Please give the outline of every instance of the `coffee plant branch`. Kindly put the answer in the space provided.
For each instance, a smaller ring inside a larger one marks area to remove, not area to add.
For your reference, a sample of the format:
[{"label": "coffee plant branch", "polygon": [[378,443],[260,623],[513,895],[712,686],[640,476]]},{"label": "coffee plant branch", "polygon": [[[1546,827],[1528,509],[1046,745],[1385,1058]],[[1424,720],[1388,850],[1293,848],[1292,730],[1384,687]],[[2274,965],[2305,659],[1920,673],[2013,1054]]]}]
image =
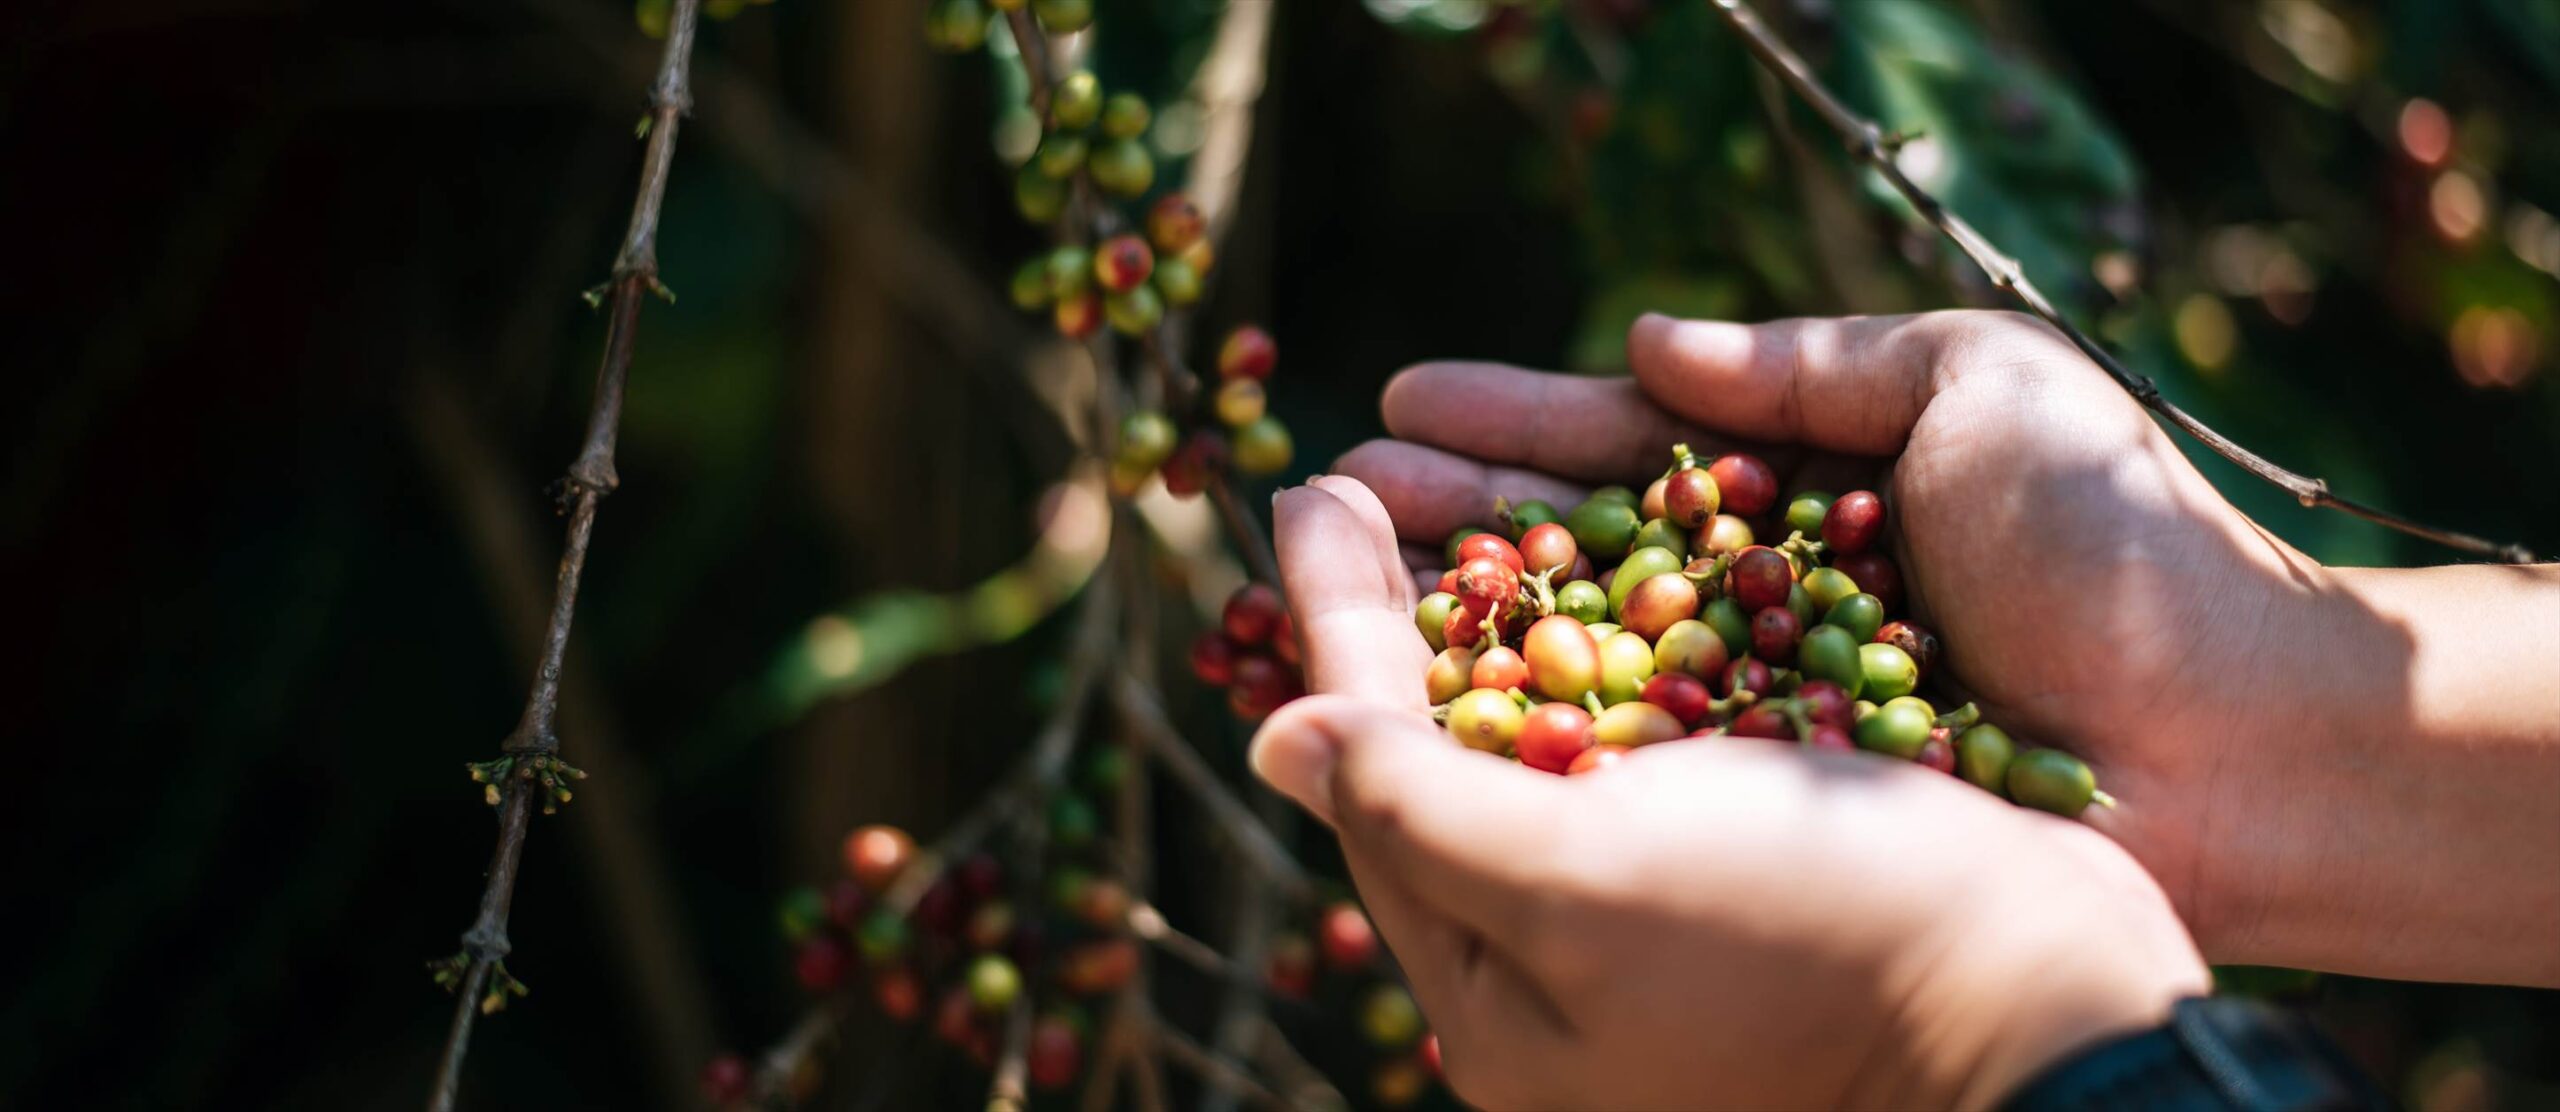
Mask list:
[{"label": "coffee plant branch", "polygon": [[538,794],[547,813],[570,797],[567,784],[584,775],[559,759],[556,725],[563,662],[598,505],[618,484],[614,455],[625,382],[634,349],[640,307],[647,295],[667,293],[659,278],[655,239],[681,117],[689,104],[689,69],[700,0],[675,0],[661,64],[651,87],[638,195],[609,283],[608,336],[581,451],[555,489],[570,519],[539,663],[519,722],[503,743],[500,759],[472,765],[473,776],[489,784],[500,812],[499,838],[477,915],[462,937],[462,952],[434,964],[438,980],[456,993],[455,1012],[427,1104],[435,1112],[453,1108],[475,1018],[526,991],[502,966],[509,949],[506,928],[531,813]]},{"label": "coffee plant branch", "polygon": [[2255,476],[2288,492],[2303,506],[2332,509],[2455,549],[2510,563],[2532,563],[2539,558],[2525,547],[2426,525],[2334,494],[2325,480],[2292,472],[2220,433],[2164,397],[2150,377],[2136,373],[2070,321],[1996,244],[1910,179],[1894,158],[1906,138],[1862,117],[1818,81],[1807,62],[1772,33],[1745,0],[1707,0],[1742,38],[1751,53],[1843,138],[1851,155],[1873,169],[1929,223],[1955,244],[1991,281],[2044,322],[2058,330],[2140,403],[2164,421]]}]

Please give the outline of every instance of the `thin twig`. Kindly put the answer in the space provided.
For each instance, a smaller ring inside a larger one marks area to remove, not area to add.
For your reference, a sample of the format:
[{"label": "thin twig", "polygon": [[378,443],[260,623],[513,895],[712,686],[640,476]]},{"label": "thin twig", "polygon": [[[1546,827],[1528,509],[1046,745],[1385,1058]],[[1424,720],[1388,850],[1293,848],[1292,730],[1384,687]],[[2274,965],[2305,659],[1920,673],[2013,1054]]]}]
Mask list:
[{"label": "thin twig", "polygon": [[1287,1112],[1294,1112],[1295,1106],[1252,1075],[1241,1066],[1204,1048],[1170,1026],[1159,1023],[1154,1026],[1154,1036],[1166,1057],[1203,1077],[1221,1082],[1239,1091],[1256,1107]]},{"label": "thin twig", "polygon": [[1209,813],[1253,866],[1294,901],[1311,900],[1314,886],[1304,870],[1276,836],[1208,766],[1172,724],[1155,692],[1135,673],[1122,672],[1113,691],[1114,703],[1137,739]]},{"label": "thin twig", "polygon": [[1207,492],[1219,511],[1222,521],[1234,544],[1243,555],[1257,578],[1277,591],[1284,590],[1272,542],[1257,517],[1241,505],[1225,475],[1213,473],[1207,483]]},{"label": "thin twig", "polygon": [[598,504],[618,485],[614,454],[625,383],[634,348],[640,304],[651,293],[661,292],[656,253],[657,230],[681,116],[689,105],[688,75],[700,0],[676,0],[658,73],[650,91],[647,135],[637,196],[612,276],[609,328],[583,445],[560,489],[573,504],[539,665],[518,724],[503,744],[500,835],[476,919],[463,935],[454,1016],[427,1106],[437,1112],[453,1107],[475,1017],[521,987],[501,969],[510,947],[505,931],[531,813],[538,793],[550,801],[567,797],[551,777],[575,772],[555,763],[560,743],[555,728],[563,661]]},{"label": "thin twig", "polygon": [[2332,509],[2455,549],[2511,563],[2532,563],[2538,558],[2525,547],[2432,527],[2333,494],[2324,479],[2304,476],[2277,465],[2212,428],[2163,397],[2152,379],[2134,372],[2062,315],[2008,254],[1904,174],[1893,156],[1904,139],[1856,113],[1815,78],[1809,65],[1764,25],[1744,0],[1708,0],[1757,57],[1846,141],[1850,154],[1872,168],[1929,223],[1948,238],[2003,291],[2059,331],[2147,409],[2249,473],[2291,494],[2302,506]]}]

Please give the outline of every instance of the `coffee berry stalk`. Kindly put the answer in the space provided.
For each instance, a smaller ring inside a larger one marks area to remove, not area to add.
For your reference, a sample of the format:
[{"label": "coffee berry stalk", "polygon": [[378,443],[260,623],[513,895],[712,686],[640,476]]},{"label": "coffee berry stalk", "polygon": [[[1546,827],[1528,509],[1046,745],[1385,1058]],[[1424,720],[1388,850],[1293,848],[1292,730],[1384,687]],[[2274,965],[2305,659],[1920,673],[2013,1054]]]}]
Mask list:
[{"label": "coffee berry stalk", "polygon": [[1436,653],[1422,680],[1436,717],[1460,742],[1550,773],[1583,774],[1609,768],[1636,747],[1692,739],[1757,738],[1920,763],[2025,806],[2075,818],[2091,803],[2113,806],[2083,761],[2058,749],[2024,746],[1969,702],[1945,711],[1922,694],[1943,656],[1939,636],[1901,613],[1902,577],[1884,552],[1889,508],[1874,491],[1801,492],[1781,505],[1775,469],[1746,452],[1702,460],[1681,444],[1669,469],[1642,490],[1606,486],[1566,513],[1540,501],[1495,503],[1490,518],[1500,532],[1468,527],[1449,538],[1449,569],[1415,610],[1416,627]]}]

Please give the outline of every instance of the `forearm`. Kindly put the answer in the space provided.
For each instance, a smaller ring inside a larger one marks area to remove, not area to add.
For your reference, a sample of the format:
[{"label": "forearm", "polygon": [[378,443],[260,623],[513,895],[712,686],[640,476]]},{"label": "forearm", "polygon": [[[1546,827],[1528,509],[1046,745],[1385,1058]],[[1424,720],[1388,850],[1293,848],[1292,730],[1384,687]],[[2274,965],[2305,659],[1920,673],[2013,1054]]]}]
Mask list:
[{"label": "forearm", "polygon": [[2229,790],[2224,815],[2264,811],[2265,823],[2233,821],[2217,847],[2223,903],[2205,940],[2216,960],[2292,965],[2398,978],[2560,986],[2560,773],[2560,567],[2469,567],[2412,570],[2342,569],[2323,573],[2304,627],[2290,637],[2316,699],[2300,714],[2268,720],[2235,763],[2253,770],[2252,782]]}]

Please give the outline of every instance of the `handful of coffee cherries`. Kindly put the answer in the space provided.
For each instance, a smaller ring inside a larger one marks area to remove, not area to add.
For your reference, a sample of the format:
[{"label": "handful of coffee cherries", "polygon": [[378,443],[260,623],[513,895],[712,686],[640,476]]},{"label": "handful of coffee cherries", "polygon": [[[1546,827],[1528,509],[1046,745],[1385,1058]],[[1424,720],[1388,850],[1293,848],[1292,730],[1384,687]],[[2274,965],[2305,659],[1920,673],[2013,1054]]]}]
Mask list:
[{"label": "handful of coffee cherries", "polygon": [[1461,743],[1555,774],[1583,774],[1611,766],[1636,747],[1685,738],[1763,738],[1914,761],[2033,808],[2075,818],[2092,802],[2112,806],[2084,762],[2057,749],[2023,747],[1968,702],[1943,712],[1924,695],[1942,654],[1939,637],[1901,614],[1901,575],[1881,549],[1888,511],[1874,491],[1799,494],[1773,519],[1788,535],[1776,544],[1759,544],[1752,521],[1777,509],[1778,477],[1764,460],[1739,452],[1702,462],[1681,444],[1670,469],[1640,495],[1625,487],[1603,487],[1566,515],[1541,500],[1494,507],[1509,536],[1467,527],[1448,540],[1449,571],[1416,609],[1416,626],[1437,652],[1424,678],[1435,715]]}]

